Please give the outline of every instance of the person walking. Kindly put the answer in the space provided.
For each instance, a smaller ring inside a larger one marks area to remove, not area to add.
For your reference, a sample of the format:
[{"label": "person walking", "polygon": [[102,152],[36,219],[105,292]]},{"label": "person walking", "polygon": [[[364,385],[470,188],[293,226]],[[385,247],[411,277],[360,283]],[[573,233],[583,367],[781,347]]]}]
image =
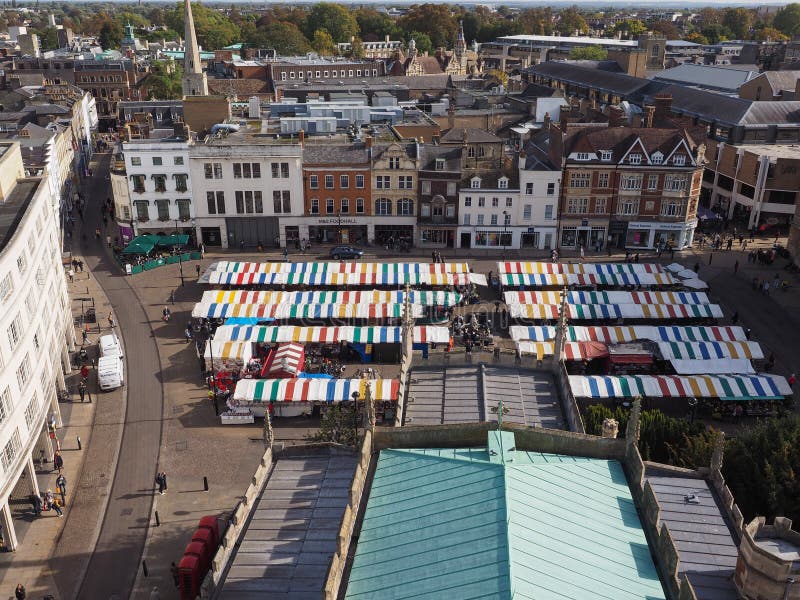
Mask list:
[{"label": "person walking", "polygon": [[167,481],[167,476],[166,474],[163,470],[160,474],[162,482],[163,482],[163,488],[164,492],[166,492],[168,488]]},{"label": "person walking", "polygon": [[16,600],[25,600],[26,598],[26,590],[24,585],[20,583],[16,588],[15,591],[15,596]]},{"label": "person walking", "polygon": [[738,272],[739,266],[739,260],[735,261],[733,269],[735,276]]},{"label": "person walking", "polygon": [[57,452],[56,450],[53,461],[54,465],[54,470],[58,470],[60,474],[63,467],[63,458],[58,450]]},{"label": "person walking", "polygon": [[69,277],[70,283],[74,283],[74,280],[75,272],[74,268],[70,268],[68,271],[68,275]]},{"label": "person walking", "polygon": [[62,501],[62,505],[66,506],[66,489],[67,481],[64,475],[60,474],[56,481],[57,491],[61,496]]},{"label": "person walking", "polygon": [[78,387],[78,391],[82,403],[83,402],[87,391],[87,387],[85,381],[83,380],[79,383]]},{"label": "person walking", "polygon": [[56,497],[53,501],[52,506],[56,513],[59,518],[63,517],[62,504],[60,499]]},{"label": "person walking", "polygon": [[178,589],[180,581],[179,578],[179,571],[178,567],[173,560],[170,567],[170,571],[173,579],[174,585]]},{"label": "person walking", "polygon": [[199,280],[200,277],[201,269],[201,268],[199,264],[195,264],[196,274]]},{"label": "person walking", "polygon": [[796,373],[792,373],[788,379],[789,380],[787,380],[791,388],[793,389],[797,381]]},{"label": "person walking", "polygon": [[115,326],[115,322],[113,314],[113,311],[109,311],[108,319],[109,327],[113,330]]},{"label": "person walking", "polygon": [[89,374],[89,370],[87,365],[85,364],[81,367],[80,372],[81,380],[85,382],[88,378]]},{"label": "person walking", "polygon": [[165,490],[165,483],[161,473],[159,471],[155,477],[155,481],[158,487],[158,490],[159,494],[163,495]]},{"label": "person walking", "polygon": [[39,517],[42,512],[42,502],[41,497],[37,494],[31,494],[30,499],[34,512],[35,517]]},{"label": "person walking", "polygon": [[89,340],[89,335],[87,330],[83,328],[82,333],[82,345],[84,345],[88,344]]}]

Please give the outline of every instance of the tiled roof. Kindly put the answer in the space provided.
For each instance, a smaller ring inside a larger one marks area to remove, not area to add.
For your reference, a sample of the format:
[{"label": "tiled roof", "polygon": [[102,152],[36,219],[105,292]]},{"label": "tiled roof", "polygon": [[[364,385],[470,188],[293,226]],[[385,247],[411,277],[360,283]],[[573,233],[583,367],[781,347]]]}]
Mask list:
[{"label": "tiled roof", "polygon": [[433,144],[426,144],[421,147],[420,166],[420,170],[426,170],[431,171],[436,170],[436,158],[445,158],[445,171],[461,171],[461,147],[435,145]]},{"label": "tiled roof", "polygon": [[345,597],[349,599],[376,598],[490,598],[572,600],[590,598],[598,600],[664,599],[665,595],[620,462],[515,450],[514,433],[491,431],[488,448],[397,450],[381,450],[373,480]]},{"label": "tiled roof", "polygon": [[608,72],[568,63],[554,62],[547,62],[531,67],[529,71],[538,75],[551,76],[567,82],[585,85],[618,95],[626,96],[635,92],[651,82],[647,79],[630,76],[625,74]]},{"label": "tiled roof", "polygon": [[342,144],[326,144],[312,138],[306,142],[303,152],[303,165],[347,165],[364,164],[368,163],[368,154],[365,146],[355,146],[351,144],[346,145]]},{"label": "tiled roof", "polygon": [[461,128],[455,127],[450,129],[440,137],[440,141],[444,144],[460,144],[466,141],[466,143],[493,143],[502,142],[502,139],[485,130],[476,128]]},{"label": "tiled roof", "polygon": [[789,90],[794,91],[798,80],[800,77],[800,71],[787,70],[783,71],[766,71],[759,76],[764,77],[772,88],[774,95],[784,90]]},{"label": "tiled roof", "polygon": [[673,82],[687,85],[711,88],[733,92],[737,91],[741,85],[759,74],[750,70],[728,69],[708,65],[682,64],[673,68],[659,72],[654,78],[656,80]]},{"label": "tiled roof", "polygon": [[565,155],[577,152],[595,152],[601,150],[612,150],[612,156],[611,163],[619,162],[638,138],[648,154],[658,151],[667,156],[680,144],[681,140],[685,140],[691,150],[697,145],[687,133],[676,129],[646,128],[612,127],[614,128],[599,128],[579,129],[567,137],[565,144]]}]

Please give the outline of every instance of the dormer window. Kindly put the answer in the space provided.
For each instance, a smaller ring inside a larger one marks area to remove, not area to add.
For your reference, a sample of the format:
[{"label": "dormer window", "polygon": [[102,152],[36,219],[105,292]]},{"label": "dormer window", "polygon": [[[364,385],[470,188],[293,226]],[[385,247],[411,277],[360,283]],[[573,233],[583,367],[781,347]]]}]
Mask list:
[{"label": "dormer window", "polygon": [[682,154],[673,157],[673,164],[676,166],[684,166],[686,163],[686,156]]},{"label": "dormer window", "polygon": [[600,159],[603,161],[610,161],[612,157],[612,152],[609,150],[601,150],[600,153]]},{"label": "dormer window", "polygon": [[633,153],[629,155],[629,164],[634,165],[640,165],[642,160],[642,155],[638,153]]},{"label": "dormer window", "polygon": [[441,171],[445,170],[445,163],[446,163],[445,159],[441,158],[437,158],[435,162],[435,170],[437,171]]},{"label": "dormer window", "polygon": [[508,189],[509,179],[505,176],[498,179],[498,188],[501,189]]},{"label": "dormer window", "polygon": [[581,161],[587,161],[591,158],[590,157],[589,153],[582,152],[576,153],[576,160]]},{"label": "dormer window", "polygon": [[477,189],[481,187],[481,178],[476,176],[471,179],[471,183],[470,187],[474,189]]},{"label": "dormer window", "polygon": [[653,164],[659,165],[663,163],[664,157],[664,155],[660,152],[656,152],[651,156],[651,160]]}]

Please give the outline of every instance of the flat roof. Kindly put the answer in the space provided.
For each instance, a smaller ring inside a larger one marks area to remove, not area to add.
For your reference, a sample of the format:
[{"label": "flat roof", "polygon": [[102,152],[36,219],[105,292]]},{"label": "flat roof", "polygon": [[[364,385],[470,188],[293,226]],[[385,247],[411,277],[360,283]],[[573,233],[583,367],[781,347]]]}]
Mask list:
[{"label": "flat roof", "polygon": [[220,586],[219,600],[242,600],[257,597],[279,597],[289,600],[319,598],[323,592],[331,559],[338,549],[338,535],[357,462],[355,456],[323,454],[278,459],[261,494]]},{"label": "flat roof", "polygon": [[[4,250],[12,238],[24,216],[42,180],[41,178],[28,178],[22,180],[18,180],[14,188],[4,201],[0,201],[0,251]],[[0,147],[7,149],[7,145],[0,145]]]},{"label": "flat roof", "polygon": [[517,35],[502,36],[497,40],[501,42],[522,43],[567,44],[575,44],[598,45],[628,47],[638,48],[638,41],[634,40],[620,40],[612,38],[597,38],[585,36],[556,36],[534,35],[521,34]]},{"label": "flat roof", "polygon": [[432,425],[495,420],[496,416],[491,411],[499,398],[503,398],[504,405],[509,411],[504,420],[528,426],[544,427],[551,429],[567,429],[565,424],[554,380],[549,373],[525,369],[485,366],[481,377],[481,367],[464,367],[430,368],[415,368],[412,372],[409,396],[415,399],[405,405],[404,425]]},{"label": "flat roof", "polygon": [[382,450],[378,458],[344,598],[496,598],[574,600],[589,598],[622,600],[666,598],[622,466],[618,461],[531,452],[516,449],[515,435],[510,432],[490,431],[486,448]]}]

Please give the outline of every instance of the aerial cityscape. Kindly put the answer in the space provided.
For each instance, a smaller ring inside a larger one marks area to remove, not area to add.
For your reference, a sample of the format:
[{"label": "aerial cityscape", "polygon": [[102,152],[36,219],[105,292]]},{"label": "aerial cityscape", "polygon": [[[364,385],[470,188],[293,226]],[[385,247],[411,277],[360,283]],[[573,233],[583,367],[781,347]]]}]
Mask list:
[{"label": "aerial cityscape", "polygon": [[12,2],[0,9],[0,596],[19,600],[304,599],[800,600],[800,409],[796,397],[800,346],[800,4],[689,3],[421,4],[410,3]]}]

